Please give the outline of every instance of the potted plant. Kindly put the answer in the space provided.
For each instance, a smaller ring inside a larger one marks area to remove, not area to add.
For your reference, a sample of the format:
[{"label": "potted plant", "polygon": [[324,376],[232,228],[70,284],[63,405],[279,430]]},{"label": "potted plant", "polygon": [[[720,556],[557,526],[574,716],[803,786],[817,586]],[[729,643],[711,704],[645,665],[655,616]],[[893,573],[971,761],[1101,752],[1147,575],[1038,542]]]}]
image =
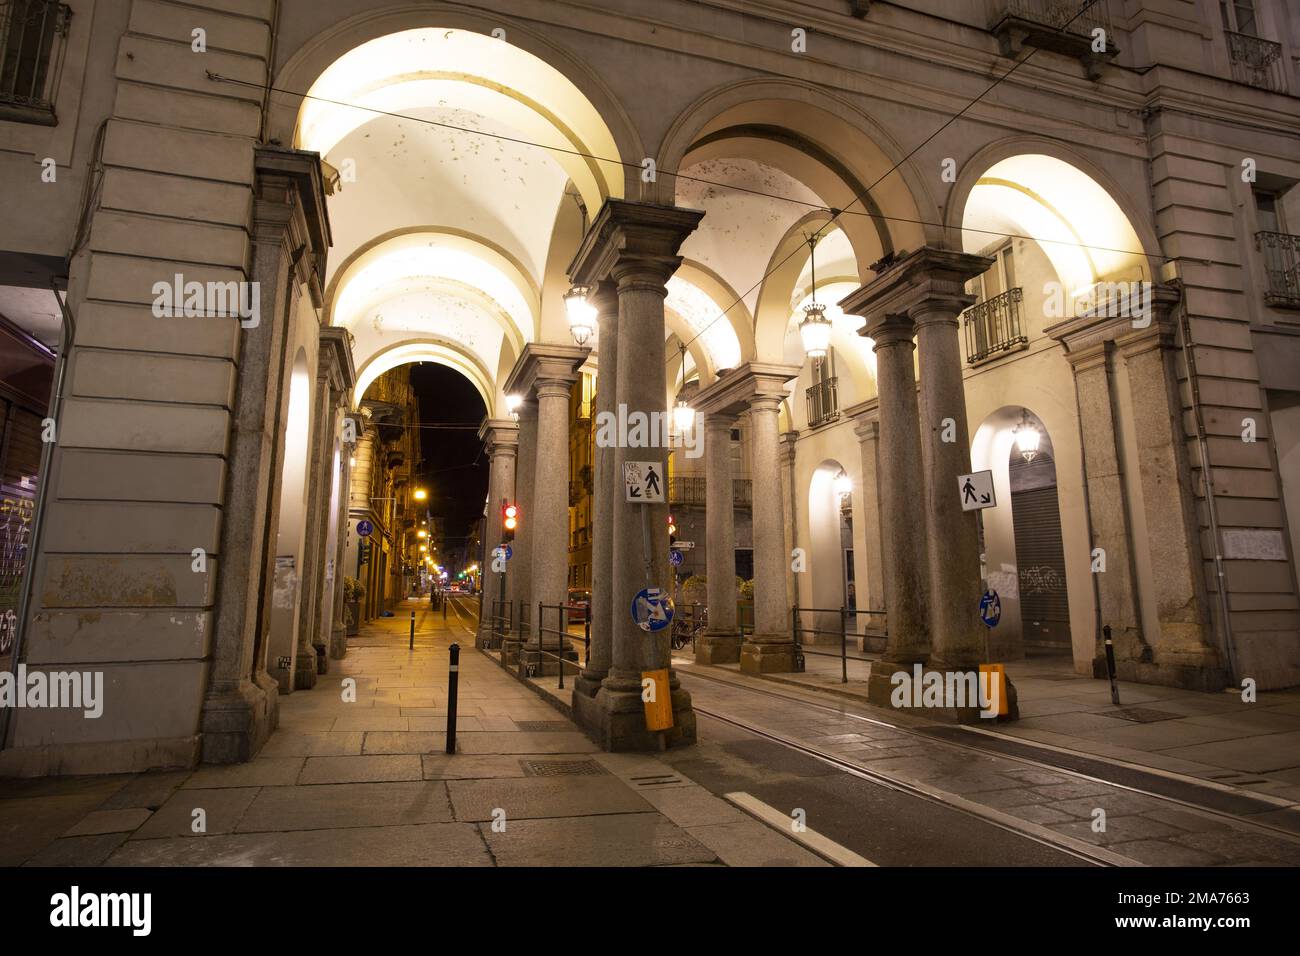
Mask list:
[{"label": "potted plant", "polygon": [[344,581],[344,594],[346,618],[346,635],[353,636],[358,635],[360,620],[360,603],[366,592],[365,586],[357,579],[345,576]]}]

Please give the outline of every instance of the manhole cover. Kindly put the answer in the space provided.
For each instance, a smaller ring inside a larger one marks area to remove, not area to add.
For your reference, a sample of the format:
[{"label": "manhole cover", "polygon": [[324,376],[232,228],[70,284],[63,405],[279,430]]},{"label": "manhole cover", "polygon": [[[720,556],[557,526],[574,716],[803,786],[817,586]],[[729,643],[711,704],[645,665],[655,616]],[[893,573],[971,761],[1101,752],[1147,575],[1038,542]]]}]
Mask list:
[{"label": "manhole cover", "polygon": [[602,775],[606,772],[594,760],[562,761],[521,760],[520,764],[528,776],[585,775],[589,776]]},{"label": "manhole cover", "polygon": [[566,721],[546,721],[515,721],[517,728],[525,732],[569,732],[574,730],[573,725]]},{"label": "manhole cover", "polygon": [[1109,716],[1134,722],[1143,723],[1156,722],[1171,719],[1176,719],[1182,715],[1150,708],[1132,707],[1100,712],[1102,716]]}]

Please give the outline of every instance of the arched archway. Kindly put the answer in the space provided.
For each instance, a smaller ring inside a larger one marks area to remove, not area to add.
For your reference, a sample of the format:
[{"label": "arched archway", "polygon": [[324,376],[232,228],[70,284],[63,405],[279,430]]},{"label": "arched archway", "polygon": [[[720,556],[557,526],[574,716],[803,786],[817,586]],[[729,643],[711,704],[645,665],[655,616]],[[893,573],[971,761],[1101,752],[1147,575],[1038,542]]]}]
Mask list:
[{"label": "arched archway", "polygon": [[[840,626],[838,614],[832,612],[842,607],[852,609],[856,607],[853,534],[854,506],[851,476],[839,461],[826,458],[814,469],[809,480],[806,499],[809,533],[807,571],[809,575],[809,595],[816,612],[813,616],[816,625],[804,620],[803,627],[815,626],[818,630],[836,632]],[[832,637],[818,635],[810,643],[839,643]]]},{"label": "arched archway", "polygon": [[1086,587],[1087,583],[1067,563],[1055,442],[1044,421],[1030,409],[1012,405],[1003,407],[986,417],[976,431],[972,444],[972,469],[992,471],[997,507],[980,511],[984,579],[988,587],[999,593],[1003,617],[989,637],[995,654],[1013,657],[1037,653],[1071,653],[1070,585]]},{"label": "arched archway", "polygon": [[307,483],[313,398],[312,377],[305,352],[300,347],[292,365],[286,422],[278,520],[274,541],[274,575],[267,661],[268,672],[278,682],[281,693],[291,693],[295,688],[294,676],[298,651],[298,637],[303,589],[300,577],[304,563],[304,550],[307,522]]}]

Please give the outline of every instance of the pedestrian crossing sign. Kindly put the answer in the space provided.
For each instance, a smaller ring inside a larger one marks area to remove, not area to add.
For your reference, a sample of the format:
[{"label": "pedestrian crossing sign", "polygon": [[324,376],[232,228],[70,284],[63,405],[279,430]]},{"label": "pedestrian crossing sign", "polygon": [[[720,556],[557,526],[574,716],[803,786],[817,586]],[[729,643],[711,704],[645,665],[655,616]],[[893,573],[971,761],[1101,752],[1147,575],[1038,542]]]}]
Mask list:
[{"label": "pedestrian crossing sign", "polygon": [[958,487],[963,511],[969,511],[997,507],[992,471],[987,470],[970,474],[958,475]]},{"label": "pedestrian crossing sign", "polygon": [[661,462],[637,462],[629,461],[624,463],[624,477],[626,501],[636,503],[663,503],[665,499],[663,468]]}]

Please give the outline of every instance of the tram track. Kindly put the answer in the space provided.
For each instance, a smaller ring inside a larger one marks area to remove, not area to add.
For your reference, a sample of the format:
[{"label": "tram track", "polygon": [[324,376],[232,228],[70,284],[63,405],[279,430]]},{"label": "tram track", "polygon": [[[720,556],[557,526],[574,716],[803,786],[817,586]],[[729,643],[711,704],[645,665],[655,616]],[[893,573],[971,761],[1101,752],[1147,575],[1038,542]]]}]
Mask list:
[{"label": "tram track", "polygon": [[[1185,799],[1169,793],[1085,771],[1064,764],[1023,755],[998,746],[984,746],[953,738],[962,731],[952,727],[911,728],[849,711],[842,705],[835,706],[680,667],[676,673],[687,681],[698,680],[759,697],[773,699],[881,728],[938,747],[1009,761],[1022,766],[1060,775],[1074,781],[1103,785],[1200,814],[1300,846],[1300,834],[1193,799]],[[1069,855],[1103,867],[1143,865],[1114,852],[1059,833],[1043,826],[942,790],[865,767],[842,756],[757,723],[747,717],[702,706],[699,694],[692,706],[697,714],[726,724],[832,766],[854,777],[962,812]],[[1222,803],[1237,804],[1245,800],[1256,813],[1279,809],[1277,804],[1260,801],[1257,795],[1228,794],[1208,786],[1205,793]],[[1079,760],[1103,768],[1111,766],[1080,754]],[[1193,784],[1156,778],[1189,789]]]}]

